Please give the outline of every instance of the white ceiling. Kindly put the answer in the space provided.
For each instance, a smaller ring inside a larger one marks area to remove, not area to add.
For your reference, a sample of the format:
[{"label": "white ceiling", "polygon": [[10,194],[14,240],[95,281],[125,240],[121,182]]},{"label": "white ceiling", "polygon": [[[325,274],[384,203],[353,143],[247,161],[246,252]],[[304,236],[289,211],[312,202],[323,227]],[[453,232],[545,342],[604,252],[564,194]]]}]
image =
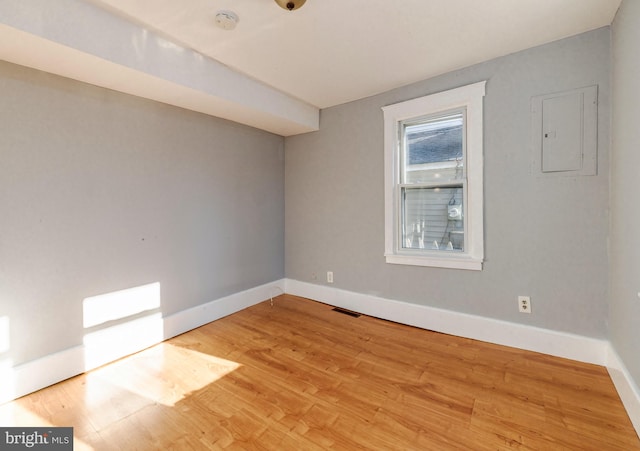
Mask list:
[{"label": "white ceiling", "polygon": [[[180,43],[312,105],[323,108],[365,97],[456,69],[610,24],[619,5],[620,0],[308,0],[301,9],[291,12],[281,9],[271,0],[94,0],[98,4],[104,5]],[[214,15],[219,10],[232,10],[240,17],[237,27],[230,32],[214,27]]]},{"label": "white ceiling", "polygon": [[[319,109],[363,98],[443,73],[610,24],[622,0],[308,0],[301,9],[291,12],[279,8],[272,0],[42,0],[3,0],[0,4],[0,58],[113,89],[223,117],[287,136],[317,129]],[[218,10],[232,10],[240,17],[237,27],[229,32],[213,25]],[[149,36],[159,36],[152,42]]]}]

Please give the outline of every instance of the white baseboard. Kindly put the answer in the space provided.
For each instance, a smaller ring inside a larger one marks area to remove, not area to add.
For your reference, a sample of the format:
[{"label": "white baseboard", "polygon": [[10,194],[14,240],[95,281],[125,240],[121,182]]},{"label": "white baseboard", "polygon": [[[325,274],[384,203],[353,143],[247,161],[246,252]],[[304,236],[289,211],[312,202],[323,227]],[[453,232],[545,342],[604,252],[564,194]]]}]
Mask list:
[{"label": "white baseboard", "polygon": [[0,387],[0,404],[20,397],[84,372],[84,346],[77,346],[15,367],[10,366],[10,361],[5,361],[3,366],[0,370],[0,379],[2,383]]},{"label": "white baseboard", "polygon": [[173,315],[163,318],[164,326],[164,339],[168,339],[244,309],[266,300],[284,293],[285,280],[280,280],[269,283],[238,293],[233,294],[217,300],[185,310],[179,312]]},{"label": "white baseboard", "polygon": [[623,362],[613,347],[609,346],[608,360],[606,365],[611,378],[630,418],[636,430],[640,436],[640,390],[634,381]]},{"label": "white baseboard", "polygon": [[377,297],[294,280],[286,279],[284,288],[287,293],[315,300],[387,320],[444,333],[551,355],[605,366],[607,359],[609,346],[607,341],[529,326],[447,310]]},{"label": "white baseboard", "polygon": [[542,353],[607,367],[608,371],[636,431],[640,434],[640,391],[622,361],[608,341],[529,326],[483,317],[382,298],[289,279],[285,279],[285,291],[289,294],[296,295],[379,318],[430,330],[478,340]]},{"label": "white baseboard", "polygon": [[14,367],[6,360],[0,362],[0,403],[7,402],[95,368],[96,367],[138,351],[213,321],[284,293],[284,280],[279,280],[231,295],[159,319],[159,328],[153,340],[140,340],[140,345],[136,348],[127,347],[126,352],[109,356],[109,361],[86,358],[86,345],[81,345]]}]

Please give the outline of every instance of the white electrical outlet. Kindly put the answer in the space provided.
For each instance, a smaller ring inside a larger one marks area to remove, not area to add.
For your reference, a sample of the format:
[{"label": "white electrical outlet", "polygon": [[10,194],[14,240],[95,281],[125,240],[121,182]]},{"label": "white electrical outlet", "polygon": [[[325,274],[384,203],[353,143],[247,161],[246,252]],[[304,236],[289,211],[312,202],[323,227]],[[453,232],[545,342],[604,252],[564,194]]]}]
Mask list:
[{"label": "white electrical outlet", "polygon": [[531,300],[529,296],[518,296],[518,304],[519,312],[524,313],[531,313]]},{"label": "white electrical outlet", "polygon": [[334,282],[333,277],[333,273],[332,271],[328,271],[327,274],[327,281],[328,283],[332,283]]}]

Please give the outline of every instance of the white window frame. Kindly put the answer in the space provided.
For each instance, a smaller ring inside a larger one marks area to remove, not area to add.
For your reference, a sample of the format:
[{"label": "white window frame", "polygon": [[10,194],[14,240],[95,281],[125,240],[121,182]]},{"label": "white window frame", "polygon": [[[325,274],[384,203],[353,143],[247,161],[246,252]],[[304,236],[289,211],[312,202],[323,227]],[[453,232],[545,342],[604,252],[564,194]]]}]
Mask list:
[{"label": "white window frame", "polygon": [[[387,263],[471,270],[481,270],[484,257],[483,232],[483,103],[486,81],[477,83],[383,107],[384,121],[385,198],[385,257]],[[466,129],[464,154],[465,158],[466,190],[464,194],[465,240],[465,250],[461,252],[448,252],[440,250],[418,249],[405,249],[400,246],[399,231],[401,220],[400,181],[401,123],[412,119],[440,114],[454,109],[466,109],[465,125]]]}]

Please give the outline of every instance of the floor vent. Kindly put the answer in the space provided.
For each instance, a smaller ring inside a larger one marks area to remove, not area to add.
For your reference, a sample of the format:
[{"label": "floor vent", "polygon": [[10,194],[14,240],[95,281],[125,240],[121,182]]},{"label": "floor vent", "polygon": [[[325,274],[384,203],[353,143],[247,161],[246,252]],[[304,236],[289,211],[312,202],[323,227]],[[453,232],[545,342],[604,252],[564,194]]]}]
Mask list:
[{"label": "floor vent", "polygon": [[333,308],[333,311],[357,318],[361,316],[361,314],[352,311],[337,307]]}]

